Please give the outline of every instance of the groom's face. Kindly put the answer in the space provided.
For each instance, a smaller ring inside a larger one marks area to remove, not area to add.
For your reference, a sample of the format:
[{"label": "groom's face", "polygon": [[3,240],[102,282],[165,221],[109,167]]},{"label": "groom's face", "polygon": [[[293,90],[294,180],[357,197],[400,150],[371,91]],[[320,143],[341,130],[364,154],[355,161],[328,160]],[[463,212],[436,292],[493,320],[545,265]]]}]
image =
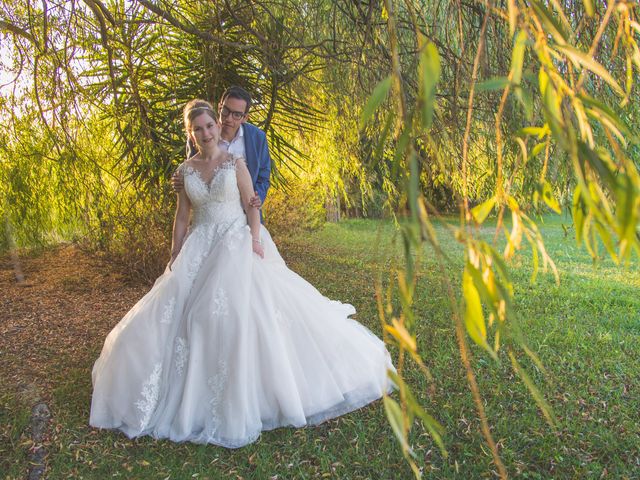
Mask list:
[{"label": "groom's face", "polygon": [[241,124],[245,122],[247,118],[246,109],[247,105],[245,100],[228,97],[219,107],[219,118],[222,130],[220,135],[226,140],[230,140],[234,138]]}]

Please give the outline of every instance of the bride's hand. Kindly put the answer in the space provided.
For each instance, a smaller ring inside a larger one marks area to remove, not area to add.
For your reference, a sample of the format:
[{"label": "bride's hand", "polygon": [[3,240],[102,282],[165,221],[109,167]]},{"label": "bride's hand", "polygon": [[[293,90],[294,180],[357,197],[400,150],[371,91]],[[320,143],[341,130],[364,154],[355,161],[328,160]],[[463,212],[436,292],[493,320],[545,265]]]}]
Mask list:
[{"label": "bride's hand", "polygon": [[171,272],[172,268],[171,268],[178,254],[177,252],[171,254],[170,260],[168,264],[168,268]]},{"label": "bride's hand", "polygon": [[262,258],[264,258],[264,250],[261,241],[257,239],[253,239],[252,242],[252,246],[253,252],[260,256]]}]

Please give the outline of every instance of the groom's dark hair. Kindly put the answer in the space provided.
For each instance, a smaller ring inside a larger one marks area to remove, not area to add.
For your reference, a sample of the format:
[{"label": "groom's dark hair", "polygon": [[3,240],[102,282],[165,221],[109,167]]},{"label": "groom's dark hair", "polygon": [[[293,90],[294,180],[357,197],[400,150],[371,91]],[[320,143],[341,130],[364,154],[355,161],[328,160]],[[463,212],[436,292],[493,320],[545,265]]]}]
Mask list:
[{"label": "groom's dark hair", "polygon": [[232,86],[224,91],[220,100],[220,106],[225,102],[227,98],[234,98],[246,101],[246,106],[245,113],[248,113],[252,105],[252,99],[250,94],[243,88],[239,86]]}]

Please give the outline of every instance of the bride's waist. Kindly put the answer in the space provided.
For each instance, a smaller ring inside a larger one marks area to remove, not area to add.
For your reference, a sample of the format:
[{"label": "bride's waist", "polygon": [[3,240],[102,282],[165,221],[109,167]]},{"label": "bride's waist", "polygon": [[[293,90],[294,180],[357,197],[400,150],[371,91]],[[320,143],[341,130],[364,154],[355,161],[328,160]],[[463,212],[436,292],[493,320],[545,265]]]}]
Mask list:
[{"label": "bride's waist", "polygon": [[242,218],[246,219],[245,213],[240,205],[232,206],[225,205],[226,208],[204,208],[194,209],[192,221],[192,225],[209,224],[230,224]]},{"label": "bride's waist", "polygon": [[247,227],[246,217],[239,217],[226,221],[203,223],[192,223],[189,228],[188,236],[193,236],[211,241],[226,235],[232,232],[235,232]]}]

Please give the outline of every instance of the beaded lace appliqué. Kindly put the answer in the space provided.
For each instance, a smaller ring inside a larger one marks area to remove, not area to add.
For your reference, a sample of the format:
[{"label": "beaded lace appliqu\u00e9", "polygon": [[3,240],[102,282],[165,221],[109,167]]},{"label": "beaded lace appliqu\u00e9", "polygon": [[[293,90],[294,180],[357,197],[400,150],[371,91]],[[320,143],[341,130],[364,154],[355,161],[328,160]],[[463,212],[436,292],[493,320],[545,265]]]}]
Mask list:
[{"label": "beaded lace appliqu\u00e9", "polygon": [[209,433],[210,438],[213,438],[219,424],[219,409],[222,397],[223,388],[227,380],[228,374],[227,363],[222,359],[219,364],[217,373],[209,378],[207,383],[212,395],[209,401],[209,405],[212,419],[211,429]]},{"label": "beaded lace appliqu\u00e9", "polygon": [[189,165],[184,165],[181,167],[184,174],[195,174],[203,185],[207,187],[210,192],[215,179],[222,170],[235,170],[236,158],[232,157],[227,160],[223,161],[221,164],[214,168],[212,172],[211,177],[208,181],[204,179],[202,173],[197,169]]},{"label": "beaded lace appliqu\u00e9", "polygon": [[175,297],[172,297],[168,303],[164,305],[162,316],[159,322],[165,324],[170,324],[173,318],[176,301]]},{"label": "beaded lace appliqu\u00e9", "polygon": [[237,249],[243,236],[245,232],[248,227],[245,226],[245,228],[231,228],[226,234],[223,239],[223,244],[229,251],[233,251]]},{"label": "beaded lace appliqu\u00e9", "polygon": [[213,300],[213,309],[212,314],[217,317],[218,316],[225,316],[229,314],[228,307],[228,298],[226,292],[220,287],[217,291],[215,296]]},{"label": "beaded lace appliqu\u00e9", "polygon": [[[223,162],[213,170],[211,177],[208,181],[203,178],[203,174],[197,169],[189,165],[183,165],[180,167],[185,179],[185,185],[186,191],[194,207],[194,211],[200,207],[206,210],[211,207],[210,202],[214,200],[214,203],[232,200],[239,197],[237,187],[237,183],[235,175],[224,175],[224,171],[231,172],[235,172],[236,158],[231,158]],[[186,183],[186,177],[192,177],[195,181]]]},{"label": "beaded lace appliqu\u00e9", "polygon": [[177,337],[175,340],[174,350],[175,354],[175,367],[176,373],[180,376],[182,376],[184,368],[185,363],[188,355],[189,349],[185,338],[181,337]]},{"label": "beaded lace appliqu\u00e9", "polygon": [[197,273],[199,269],[203,259],[204,255],[196,255],[190,259],[187,268],[187,276],[189,280],[193,280]]},{"label": "beaded lace appliqu\u00e9", "polygon": [[136,407],[142,412],[142,416],[140,420],[140,430],[144,430],[149,422],[158,402],[159,392],[159,385],[162,369],[161,363],[156,363],[152,372],[148,379],[143,384],[141,393],[142,399],[136,402]]}]

